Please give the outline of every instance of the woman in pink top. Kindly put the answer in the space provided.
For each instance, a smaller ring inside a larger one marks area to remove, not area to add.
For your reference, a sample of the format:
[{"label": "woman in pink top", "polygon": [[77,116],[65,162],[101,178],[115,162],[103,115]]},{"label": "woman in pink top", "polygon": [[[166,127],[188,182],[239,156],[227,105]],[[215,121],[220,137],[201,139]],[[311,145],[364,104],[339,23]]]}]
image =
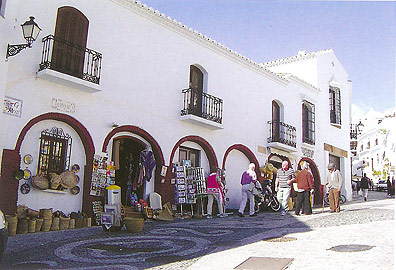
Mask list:
[{"label": "woman in pink top", "polygon": [[207,192],[208,196],[207,213],[207,218],[212,218],[212,213],[213,199],[216,199],[218,206],[220,217],[224,217],[228,216],[224,212],[223,204],[224,200],[222,191],[220,185],[220,178],[218,178],[216,173],[217,169],[214,169],[207,179]]}]

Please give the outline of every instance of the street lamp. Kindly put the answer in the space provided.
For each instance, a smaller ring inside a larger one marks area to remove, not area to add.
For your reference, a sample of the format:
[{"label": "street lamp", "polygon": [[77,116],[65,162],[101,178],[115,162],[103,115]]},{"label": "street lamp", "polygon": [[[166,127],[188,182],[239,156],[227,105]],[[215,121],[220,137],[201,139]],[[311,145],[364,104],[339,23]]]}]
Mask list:
[{"label": "street lamp", "polygon": [[8,57],[13,56],[17,54],[21,51],[26,48],[31,48],[31,45],[37,38],[41,29],[34,20],[35,19],[33,16],[29,16],[30,20],[25,22],[21,25],[23,34],[24,37],[27,42],[27,44],[22,44],[12,45],[8,44],[7,49],[6,59],[8,59]]},{"label": "street lamp", "polygon": [[360,135],[362,133],[364,126],[362,122],[361,121],[360,119],[359,122],[356,127],[357,129],[358,134]]}]

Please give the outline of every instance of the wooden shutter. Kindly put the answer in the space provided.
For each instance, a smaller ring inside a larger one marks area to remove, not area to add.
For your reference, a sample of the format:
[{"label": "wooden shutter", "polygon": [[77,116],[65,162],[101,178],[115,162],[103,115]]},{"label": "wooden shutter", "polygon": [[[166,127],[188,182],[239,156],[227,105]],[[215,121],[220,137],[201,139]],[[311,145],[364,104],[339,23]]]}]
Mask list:
[{"label": "wooden shutter", "polygon": [[87,37],[89,23],[87,18],[78,10],[72,7],[60,7],[58,10],[55,32],[55,38],[52,61],[54,69],[73,76],[82,78],[83,74],[84,59]]}]

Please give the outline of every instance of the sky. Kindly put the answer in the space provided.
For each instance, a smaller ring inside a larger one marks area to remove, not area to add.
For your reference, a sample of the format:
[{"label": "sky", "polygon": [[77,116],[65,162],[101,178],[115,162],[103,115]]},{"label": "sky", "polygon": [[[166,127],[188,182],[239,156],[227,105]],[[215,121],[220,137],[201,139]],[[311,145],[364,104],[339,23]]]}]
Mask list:
[{"label": "sky", "polygon": [[313,52],[328,49],[332,49],[348,74],[353,86],[352,99],[352,113],[355,117],[359,117],[372,109],[380,112],[395,107],[396,97],[395,81],[396,43],[396,1],[338,1],[274,0],[139,0],[147,5],[230,48],[258,63],[270,61],[296,55],[300,51]]}]

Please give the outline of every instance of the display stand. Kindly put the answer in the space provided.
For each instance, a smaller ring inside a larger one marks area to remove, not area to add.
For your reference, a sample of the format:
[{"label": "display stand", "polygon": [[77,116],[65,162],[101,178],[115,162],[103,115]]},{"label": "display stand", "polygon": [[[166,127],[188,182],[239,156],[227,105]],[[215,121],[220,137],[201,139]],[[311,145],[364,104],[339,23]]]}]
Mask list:
[{"label": "display stand", "polygon": [[[197,203],[197,199],[199,199],[201,206],[201,214],[203,214],[203,209],[202,198],[207,196],[206,187],[206,181],[204,176],[204,172],[203,168],[198,167],[180,166],[174,166],[175,180],[174,203],[180,206],[180,213],[183,218],[183,204],[189,204],[191,209],[191,214],[194,215],[194,209],[193,205]],[[199,208],[198,211],[199,214]]]}]

